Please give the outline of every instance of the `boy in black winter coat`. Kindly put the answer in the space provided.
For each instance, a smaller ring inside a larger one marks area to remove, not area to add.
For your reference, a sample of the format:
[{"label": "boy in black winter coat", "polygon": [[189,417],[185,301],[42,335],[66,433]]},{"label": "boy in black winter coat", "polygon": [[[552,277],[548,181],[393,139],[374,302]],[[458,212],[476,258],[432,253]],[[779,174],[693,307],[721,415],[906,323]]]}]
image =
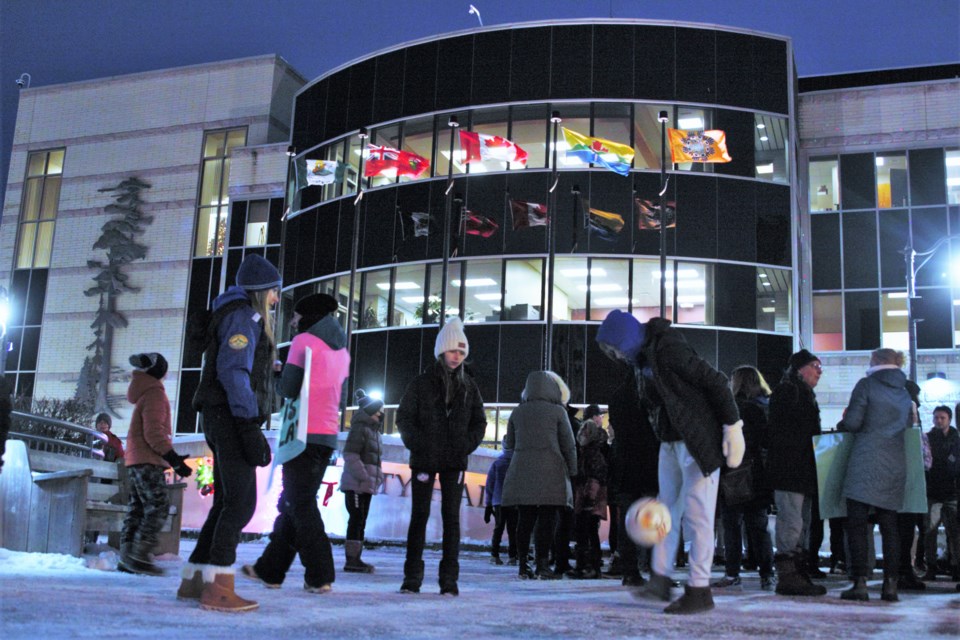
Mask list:
[{"label": "boy in black winter coat", "polygon": [[606,457],[606,433],[594,420],[588,419],[583,422],[578,433],[577,440],[580,447],[578,458],[578,473],[574,480],[574,505],[577,548],[576,568],[566,573],[568,577],[580,579],[600,579],[601,557],[600,542],[598,528],[601,519],[606,519],[607,505],[607,483],[608,467]]}]

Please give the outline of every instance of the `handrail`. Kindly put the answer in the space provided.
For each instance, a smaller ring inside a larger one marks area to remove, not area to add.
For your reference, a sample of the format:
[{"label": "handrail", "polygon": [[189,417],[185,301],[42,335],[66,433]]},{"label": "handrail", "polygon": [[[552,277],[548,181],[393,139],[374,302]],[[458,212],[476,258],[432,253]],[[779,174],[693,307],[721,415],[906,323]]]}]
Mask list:
[{"label": "handrail", "polygon": [[[89,446],[68,441],[14,431],[10,431],[8,435],[12,439],[24,440],[28,445],[33,442],[41,443],[53,447],[58,447],[75,449],[83,453],[89,453],[94,457],[103,458],[103,452],[99,450],[90,448]],[[37,448],[29,446],[27,448]]]},{"label": "handrail", "polygon": [[29,448],[35,449],[52,450],[60,449],[60,452],[86,457],[103,458],[102,444],[100,448],[96,447],[97,440],[106,445],[108,439],[105,435],[94,429],[66,421],[50,417],[17,411],[13,411],[10,416],[14,427],[17,423],[26,424],[35,424],[52,429],[59,429],[71,434],[75,434],[83,439],[83,443],[73,442],[69,440],[36,433],[28,433],[24,430],[11,430],[9,435],[26,442]]}]

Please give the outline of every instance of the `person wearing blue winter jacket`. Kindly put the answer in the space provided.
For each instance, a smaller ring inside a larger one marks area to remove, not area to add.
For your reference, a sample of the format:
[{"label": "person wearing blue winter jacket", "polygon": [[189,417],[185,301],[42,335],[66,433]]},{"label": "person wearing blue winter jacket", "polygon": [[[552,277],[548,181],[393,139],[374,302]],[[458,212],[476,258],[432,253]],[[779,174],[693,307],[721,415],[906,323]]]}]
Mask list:
[{"label": "person wearing blue winter jacket", "polygon": [[502,498],[503,486],[509,466],[513,456],[513,449],[507,448],[504,444],[502,454],[491,465],[488,471],[485,488],[485,505],[484,522],[489,523],[492,516],[496,520],[491,543],[491,564],[503,565],[500,553],[502,538],[505,528],[508,535],[508,546],[509,564],[514,566],[517,562],[516,535],[517,519],[518,514],[514,507],[502,507]]}]

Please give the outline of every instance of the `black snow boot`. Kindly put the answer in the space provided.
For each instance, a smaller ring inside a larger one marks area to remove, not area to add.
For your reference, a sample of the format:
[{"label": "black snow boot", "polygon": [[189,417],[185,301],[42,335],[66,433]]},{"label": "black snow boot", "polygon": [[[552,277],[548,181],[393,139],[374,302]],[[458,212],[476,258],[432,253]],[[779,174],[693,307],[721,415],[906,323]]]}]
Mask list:
[{"label": "black snow boot", "polygon": [[845,590],[841,591],[840,595],[841,599],[855,601],[869,601],[869,596],[866,584],[866,578],[862,577],[857,577],[853,579],[853,583],[851,587]]},{"label": "black snow boot", "polygon": [[899,602],[898,591],[898,584],[897,577],[892,575],[884,576],[881,594],[881,600],[889,602]]},{"label": "black snow boot", "polygon": [[536,578],[539,580],[558,580],[562,578],[563,573],[556,573],[550,569],[549,560],[545,558],[536,560]]},{"label": "black snow boot", "polygon": [[664,609],[664,612],[670,614],[693,614],[711,610],[715,606],[712,597],[711,589],[709,586],[703,587],[693,587],[685,584],[684,594],[679,598]]},{"label": "black snow boot", "polygon": [[140,540],[136,540],[130,543],[122,554],[117,569],[123,572],[154,576],[161,576],[165,574],[162,569],[154,564],[151,553],[150,552],[154,545]]},{"label": "black snow boot", "polygon": [[519,578],[524,580],[529,579],[536,579],[536,576],[530,567],[528,558],[525,556],[520,559],[518,563],[519,573]]},{"label": "black snow boot", "polygon": [[651,572],[651,576],[644,586],[633,591],[632,593],[635,597],[669,602],[671,595],[672,580],[667,577]]},{"label": "black snow boot", "polygon": [[913,572],[912,567],[899,576],[898,583],[898,587],[900,590],[911,591],[923,591],[926,589],[926,585],[920,580],[916,576]]},{"label": "black snow boot", "polygon": [[826,589],[821,585],[813,584],[798,566],[802,558],[797,554],[777,554],[774,559],[778,576],[775,592],[779,595],[804,596],[820,596],[826,594]]},{"label": "black snow boot", "polygon": [[363,548],[363,541],[359,540],[344,540],[346,561],[343,569],[345,572],[364,573],[373,573],[375,569],[374,565],[369,564],[362,561],[361,556]]}]

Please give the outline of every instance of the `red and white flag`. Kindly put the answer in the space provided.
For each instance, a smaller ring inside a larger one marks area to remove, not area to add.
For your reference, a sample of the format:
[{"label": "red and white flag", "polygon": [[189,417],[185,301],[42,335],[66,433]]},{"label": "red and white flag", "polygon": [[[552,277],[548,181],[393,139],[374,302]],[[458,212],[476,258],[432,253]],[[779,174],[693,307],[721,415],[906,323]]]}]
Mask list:
[{"label": "red and white flag", "polygon": [[513,142],[500,136],[482,134],[480,133],[460,130],[460,144],[463,155],[463,164],[488,160],[514,163],[526,166],[528,153]]}]

